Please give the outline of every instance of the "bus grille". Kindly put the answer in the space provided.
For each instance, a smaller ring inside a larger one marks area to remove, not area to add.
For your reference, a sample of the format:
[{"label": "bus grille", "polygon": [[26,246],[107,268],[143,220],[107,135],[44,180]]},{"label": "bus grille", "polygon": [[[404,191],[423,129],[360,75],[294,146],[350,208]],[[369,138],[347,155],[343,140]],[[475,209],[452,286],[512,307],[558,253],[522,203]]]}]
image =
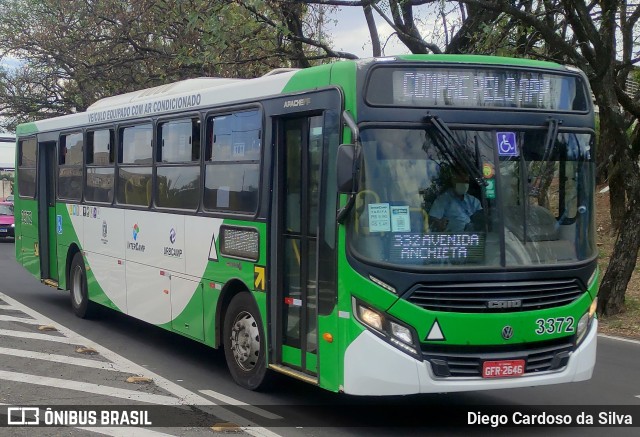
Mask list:
[{"label": "bus grille", "polygon": [[[525,374],[534,374],[539,372],[559,370],[565,367],[574,348],[574,344],[565,339],[542,346],[527,348],[521,344],[519,349],[515,349],[511,352],[482,353],[482,351],[466,352],[430,352],[431,345],[422,345],[422,354],[424,359],[430,362],[435,376],[440,377],[482,377],[482,365],[484,361],[525,359]],[[458,350],[463,349],[458,346]]]},{"label": "bus grille", "polygon": [[585,291],[575,279],[539,281],[517,281],[473,283],[456,283],[422,284],[409,293],[407,299],[414,304],[428,310],[450,312],[476,313],[513,312],[535,310],[557,307],[572,303],[582,295]]}]

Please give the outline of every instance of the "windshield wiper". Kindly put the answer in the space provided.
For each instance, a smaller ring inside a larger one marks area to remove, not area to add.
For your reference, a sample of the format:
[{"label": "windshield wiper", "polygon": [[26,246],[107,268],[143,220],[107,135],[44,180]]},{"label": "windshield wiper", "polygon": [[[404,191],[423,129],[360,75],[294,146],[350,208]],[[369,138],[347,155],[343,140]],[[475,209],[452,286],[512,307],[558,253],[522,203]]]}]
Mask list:
[{"label": "windshield wiper", "polygon": [[433,140],[434,144],[441,154],[448,158],[451,164],[461,167],[468,173],[479,186],[486,186],[487,184],[480,170],[476,167],[474,161],[464,152],[465,148],[458,142],[453,134],[446,124],[437,116],[428,114],[425,119],[435,128],[429,134]]},{"label": "windshield wiper", "polygon": [[[547,120],[548,127],[544,145],[544,153],[541,161],[543,166],[546,166],[552,154],[561,121],[555,118],[551,117]],[[543,174],[545,173],[541,169],[529,189],[529,196],[537,197],[540,194]]]}]

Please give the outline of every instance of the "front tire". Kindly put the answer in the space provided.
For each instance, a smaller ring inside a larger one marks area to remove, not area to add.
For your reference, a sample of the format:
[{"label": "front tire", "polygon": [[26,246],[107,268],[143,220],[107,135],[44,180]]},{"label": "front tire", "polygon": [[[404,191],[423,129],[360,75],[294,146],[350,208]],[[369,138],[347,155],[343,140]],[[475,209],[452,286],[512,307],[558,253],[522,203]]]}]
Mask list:
[{"label": "front tire", "polygon": [[73,258],[71,265],[69,278],[70,286],[70,295],[72,308],[76,316],[83,318],[90,318],[94,316],[96,312],[96,304],[90,301],[88,295],[88,291],[86,275],[86,270],[82,254],[78,252]]},{"label": "front tire", "polygon": [[227,365],[234,380],[241,386],[250,390],[264,389],[267,385],[271,376],[266,365],[266,344],[262,326],[263,326],[259,311],[252,296],[247,292],[242,292],[233,297],[225,314],[223,331],[225,356]]}]

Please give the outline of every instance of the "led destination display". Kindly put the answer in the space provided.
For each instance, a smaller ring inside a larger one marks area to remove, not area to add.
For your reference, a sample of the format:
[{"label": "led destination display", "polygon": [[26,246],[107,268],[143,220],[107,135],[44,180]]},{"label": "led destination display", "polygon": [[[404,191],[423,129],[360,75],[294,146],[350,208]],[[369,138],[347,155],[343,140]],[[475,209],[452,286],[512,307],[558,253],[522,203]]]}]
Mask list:
[{"label": "led destination display", "polygon": [[437,263],[441,262],[464,263],[482,262],[484,258],[485,234],[480,232],[467,232],[463,233],[405,233],[393,234],[390,253],[391,259],[395,261],[410,260],[421,260],[426,263]]},{"label": "led destination display", "polygon": [[505,107],[527,109],[564,110],[586,111],[585,90],[578,77],[533,71],[483,68],[439,68],[379,68],[373,71],[367,91],[367,101],[372,104],[426,107]]}]

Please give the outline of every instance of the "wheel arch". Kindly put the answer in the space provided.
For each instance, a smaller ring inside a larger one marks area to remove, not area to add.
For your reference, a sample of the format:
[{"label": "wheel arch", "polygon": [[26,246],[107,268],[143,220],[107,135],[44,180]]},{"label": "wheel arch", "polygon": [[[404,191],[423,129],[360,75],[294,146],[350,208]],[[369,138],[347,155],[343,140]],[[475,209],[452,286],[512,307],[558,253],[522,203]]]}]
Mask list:
[{"label": "wheel arch", "polygon": [[73,259],[77,253],[81,253],[80,248],[73,242],[69,247],[67,251],[66,261],[65,266],[65,281],[64,288],[68,290],[70,289],[69,283],[70,281],[70,276],[71,266]]},{"label": "wheel arch", "polygon": [[255,298],[245,283],[239,279],[235,278],[228,281],[223,287],[219,298],[217,304],[215,315],[215,330],[214,347],[217,348],[222,346],[222,333],[224,320],[224,316],[229,305],[233,298],[240,293],[247,292],[251,297],[256,305],[257,305]]}]

